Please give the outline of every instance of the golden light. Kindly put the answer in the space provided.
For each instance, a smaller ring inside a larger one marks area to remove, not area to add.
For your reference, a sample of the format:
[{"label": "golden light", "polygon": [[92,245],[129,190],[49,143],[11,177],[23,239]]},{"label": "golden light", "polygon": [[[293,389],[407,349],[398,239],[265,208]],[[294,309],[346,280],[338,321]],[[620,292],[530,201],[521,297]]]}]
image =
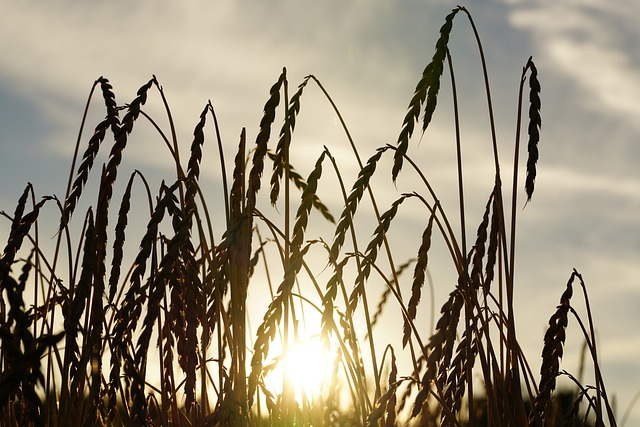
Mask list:
[{"label": "golden light", "polygon": [[295,394],[295,399],[300,403],[307,401],[312,401],[320,396],[325,386],[329,385],[332,375],[335,353],[328,350],[321,340],[320,336],[312,336],[312,337],[292,343],[283,355],[281,342],[274,342],[271,351],[277,355],[272,359],[271,368],[265,379],[268,387],[277,394],[282,393],[283,381],[285,377],[288,383]]}]

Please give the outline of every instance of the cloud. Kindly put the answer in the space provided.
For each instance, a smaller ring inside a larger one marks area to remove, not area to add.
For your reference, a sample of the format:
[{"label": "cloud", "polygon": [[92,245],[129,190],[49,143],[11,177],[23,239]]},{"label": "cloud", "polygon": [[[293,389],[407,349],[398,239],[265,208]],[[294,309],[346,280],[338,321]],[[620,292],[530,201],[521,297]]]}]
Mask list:
[{"label": "cloud", "polygon": [[565,75],[567,79],[580,88],[583,98],[589,107],[605,114],[620,114],[637,125],[640,112],[640,105],[637,101],[640,97],[640,55],[636,48],[639,35],[636,18],[640,11],[640,7],[635,2],[613,2],[618,5],[598,0],[592,0],[587,2],[540,2],[533,6],[524,6],[524,2],[517,2],[511,14],[511,20],[514,26],[531,32],[536,42],[540,47],[538,58]]},{"label": "cloud", "polygon": [[[412,70],[389,46],[397,43],[397,28],[386,25],[377,28],[382,14],[392,12],[402,19],[415,19],[410,10],[389,7],[383,2],[346,4],[339,2],[321,4],[280,1],[269,4],[225,1],[182,4],[164,1],[138,3],[114,2],[86,5],[73,5],[69,2],[7,4],[4,15],[13,17],[0,28],[0,50],[12,54],[0,56],[0,77],[16,92],[33,103],[62,130],[48,145],[66,155],[70,152],[68,140],[74,135],[65,130],[77,128],[86,96],[93,81],[102,74],[111,80],[119,103],[129,102],[135,95],[135,91],[155,73],[165,90],[177,122],[186,127],[180,131],[188,138],[201,108],[209,97],[224,119],[223,129],[234,142],[242,126],[255,126],[259,121],[269,88],[276,80],[283,66],[288,66],[292,92],[306,74],[315,73],[345,110],[359,116],[362,104],[370,101],[374,115],[385,116],[390,111],[397,111],[399,120],[414,84]],[[380,103],[394,92],[403,103]],[[313,114],[315,108],[303,104],[303,114]],[[389,120],[388,125],[396,127],[399,121]],[[162,114],[160,107],[150,113]],[[103,116],[103,110],[98,110],[97,117]]]},{"label": "cloud", "polygon": [[544,174],[538,178],[544,185],[548,185],[548,191],[570,194],[590,193],[590,197],[596,194],[605,194],[609,197],[614,197],[630,199],[640,202],[640,188],[637,184],[637,181],[631,178],[627,179],[619,179],[608,176],[595,175],[586,171],[573,170],[551,166],[553,167],[545,167]]}]

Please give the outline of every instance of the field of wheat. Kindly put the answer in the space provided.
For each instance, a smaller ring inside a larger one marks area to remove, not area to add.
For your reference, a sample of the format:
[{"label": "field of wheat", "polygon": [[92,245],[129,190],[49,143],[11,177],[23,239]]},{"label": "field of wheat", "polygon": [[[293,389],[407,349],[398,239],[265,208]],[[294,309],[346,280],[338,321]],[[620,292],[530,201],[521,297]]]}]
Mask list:
[{"label": "field of wheat", "polygon": [[[523,354],[518,341],[514,309],[517,218],[534,199],[541,126],[541,85],[534,60],[524,58],[518,91],[516,132],[510,162],[502,161],[493,123],[492,99],[481,40],[468,9],[458,6],[445,19],[432,57],[417,82],[396,141],[371,150],[356,146],[338,107],[319,79],[310,74],[292,91],[285,68],[269,90],[255,142],[241,129],[237,141],[222,141],[214,103],[204,105],[189,145],[177,139],[170,106],[156,76],[141,86],[133,100],[121,105],[107,77],[94,82],[85,110],[64,198],[37,195],[28,183],[12,212],[2,212],[8,237],[0,261],[0,424],[5,425],[148,425],[159,426],[348,425],[495,426],[616,425],[616,418],[599,367],[597,341],[585,281],[579,272],[568,268],[567,283],[557,305],[541,315],[548,327],[538,354]],[[491,132],[493,163],[492,185],[481,217],[468,217],[454,63],[447,44],[454,24],[471,26],[481,60]],[[309,173],[301,174],[289,158],[295,150],[295,121],[304,111],[304,93],[309,85],[319,88],[342,128],[346,144],[360,170],[351,183],[341,174],[340,160],[325,146]],[[449,79],[453,99],[456,164],[451,166],[459,209],[445,211],[426,171],[410,157],[410,148],[428,129],[439,99],[442,79]],[[129,138],[142,120],[154,127],[160,152],[170,153],[176,174],[162,182],[149,182],[142,171],[122,169]],[[422,294],[429,293],[432,245],[440,244],[457,279],[439,310]],[[583,362],[596,378],[591,386],[561,366],[569,318],[584,338]],[[393,224],[401,209],[421,210],[423,225],[411,241],[394,242]],[[208,198],[209,189],[201,185],[201,164],[205,150],[218,158],[222,200]],[[377,185],[394,186],[399,177],[410,174],[416,187],[387,204],[376,197]],[[379,321],[382,312],[396,310],[400,347],[387,342]],[[43,215],[56,215],[55,251],[43,250],[40,223]],[[89,133],[85,128],[85,119],[101,95],[106,115]],[[302,365],[291,356],[309,340],[306,330],[317,330],[317,340]],[[393,247],[412,244],[418,249],[412,259],[395,259]],[[153,95],[163,107],[167,117],[152,117],[144,110]],[[342,201],[337,208],[323,202],[319,189],[329,189]],[[365,236],[357,224],[374,220],[374,233]],[[531,371],[527,358],[542,358],[540,373]],[[316,373],[315,383],[304,387],[299,379]],[[573,385],[569,390],[556,388],[559,376]],[[145,223],[143,231],[130,229],[132,218]],[[94,160],[106,150],[107,162],[94,168]],[[225,164],[225,150],[235,152],[233,164]],[[581,318],[573,304],[587,314]],[[502,190],[506,179],[511,191]]]}]

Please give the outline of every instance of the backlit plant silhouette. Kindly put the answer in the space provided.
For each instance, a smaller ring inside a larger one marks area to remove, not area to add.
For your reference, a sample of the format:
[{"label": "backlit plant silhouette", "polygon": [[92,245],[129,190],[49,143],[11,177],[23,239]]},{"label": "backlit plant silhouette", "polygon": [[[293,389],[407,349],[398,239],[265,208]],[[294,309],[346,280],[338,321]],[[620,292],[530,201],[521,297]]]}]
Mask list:
[{"label": "backlit plant silhouette", "polygon": [[[13,214],[4,213],[10,232],[0,263],[0,333],[1,337],[0,418],[3,425],[259,425],[263,424],[374,425],[555,425],[565,417],[576,425],[616,425],[599,368],[593,323],[584,281],[574,269],[543,339],[541,375],[533,373],[518,343],[514,312],[516,223],[522,186],[528,203],[534,194],[541,126],[541,90],[536,67],[531,58],[522,67],[509,195],[504,189],[484,52],[470,13],[459,6],[445,18],[433,56],[420,77],[395,144],[380,145],[365,162],[335,103],[316,76],[308,75],[290,97],[286,69],[271,88],[253,144],[242,128],[238,142],[222,141],[213,104],[206,103],[195,128],[187,162],[183,163],[171,111],[156,76],[143,85],[129,104],[118,105],[111,83],[103,76],[94,82],[85,112],[64,200],[49,195],[38,201],[31,183],[26,187]],[[465,15],[476,37],[486,91],[494,164],[491,190],[471,239],[466,213],[455,74],[448,43],[453,23]],[[426,133],[435,113],[443,77],[450,79],[453,97],[457,182],[459,227],[456,231],[429,178],[408,153],[416,133]],[[349,191],[338,161],[325,146],[306,178],[289,162],[306,87],[316,85],[333,109],[360,169]],[[300,328],[308,314],[315,313],[324,347],[333,359],[333,373],[317,395],[298,397],[290,375],[283,374],[281,388],[271,388],[266,378],[302,338]],[[141,171],[125,169],[122,162],[131,135],[142,120],[149,122],[174,162],[176,175],[159,183],[150,183]],[[457,278],[433,328],[417,320],[417,312],[431,309],[421,298],[428,275],[432,237],[437,234],[444,243]],[[570,316],[582,330],[593,365],[595,385],[586,386],[559,367]],[[394,233],[389,229],[403,207],[412,203],[424,210],[423,221],[415,259],[397,264],[393,256]],[[381,206],[374,194],[373,179],[381,176],[380,164],[390,168],[389,189],[402,174],[416,174],[415,189],[400,194],[389,206]],[[201,178],[203,150],[218,153],[222,200],[212,200]],[[377,332],[377,318],[393,303],[399,308],[398,333],[402,335],[401,348],[385,343],[385,335]],[[101,93],[107,113],[85,144],[84,122],[96,90]],[[45,211],[59,220],[53,253],[48,253],[37,232]],[[563,414],[555,397],[557,376],[566,376],[577,385]],[[258,288],[270,298],[260,323],[251,329],[248,320],[255,307],[249,291]],[[151,94],[159,95],[169,123],[165,130],[144,110]],[[520,161],[521,119],[526,82],[528,86],[527,156]],[[338,187],[342,206],[330,207],[317,194],[322,185]],[[576,289],[582,289],[588,317],[585,323],[572,307]],[[358,237],[355,224],[375,219],[373,235],[363,243]],[[94,203],[86,190],[94,174],[98,180]],[[227,169],[224,149],[235,147],[234,163]],[[130,219],[146,221],[143,231],[130,229]],[[96,169],[94,162],[103,151],[110,150],[105,163]],[[323,219],[319,234],[311,226],[311,216]],[[133,200],[140,207],[140,191],[148,208],[131,211]],[[274,342],[283,355],[273,356]],[[214,137],[205,139],[205,127]]]}]

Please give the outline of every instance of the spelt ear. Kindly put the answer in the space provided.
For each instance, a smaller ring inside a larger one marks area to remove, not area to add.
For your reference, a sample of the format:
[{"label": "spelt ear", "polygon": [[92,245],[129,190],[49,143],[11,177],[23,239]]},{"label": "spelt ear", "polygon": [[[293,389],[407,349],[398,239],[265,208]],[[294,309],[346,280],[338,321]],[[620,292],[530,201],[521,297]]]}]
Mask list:
[{"label": "spelt ear", "polygon": [[111,265],[111,270],[108,283],[109,289],[108,298],[109,296],[109,302],[113,302],[117,291],[117,285],[120,277],[122,260],[124,255],[123,251],[125,240],[125,232],[128,222],[128,215],[130,208],[130,203],[132,187],[134,178],[137,172],[131,173],[131,175],[124,192],[118,213],[117,222],[115,230],[115,237],[113,247],[113,253]]},{"label": "spelt ear", "polygon": [[[2,255],[1,260],[4,268],[9,268],[14,261],[17,253],[20,249],[24,240],[27,236],[33,224],[37,221],[40,211],[40,210],[47,201],[54,198],[47,196],[35,205],[32,211],[22,216],[21,213],[17,214],[20,218],[16,220],[17,216],[14,218],[9,236]],[[23,207],[18,209],[22,211]]]},{"label": "spelt ear", "polygon": [[166,213],[177,210],[178,203],[177,199],[173,193],[181,182],[179,181],[168,188],[163,183],[157,205],[154,209],[148,222],[146,232],[141,241],[139,251],[134,261],[129,280],[130,286],[124,297],[122,307],[116,312],[112,332],[114,346],[112,350],[111,368],[107,392],[109,403],[108,409],[109,417],[115,416],[116,394],[121,387],[121,366],[124,359],[130,357],[127,346],[132,343],[132,339],[142,314],[142,310],[147,298],[147,293],[143,287],[143,283],[148,262],[153,256],[154,250],[159,233],[159,228]]},{"label": "spelt ear", "polygon": [[398,138],[397,144],[397,148],[394,155],[394,163],[392,171],[392,178],[394,183],[402,167],[404,155],[407,153],[409,140],[413,134],[415,122],[418,120],[422,106],[426,102],[423,120],[423,132],[425,131],[431,120],[437,104],[437,98],[440,86],[440,78],[442,74],[444,65],[449,37],[452,27],[453,18],[462,9],[458,7],[451,12],[445,19],[445,22],[440,30],[440,37],[436,43],[435,52],[430,63],[425,68],[421,78],[416,87],[403,122],[403,127]]},{"label": "spelt ear", "polygon": [[11,227],[10,234],[15,232],[16,229],[19,225],[21,221],[25,209],[28,196],[31,193],[33,193],[33,187],[31,183],[28,183],[19,199],[15,209]]},{"label": "spelt ear", "polygon": [[80,359],[80,349],[78,345],[77,339],[82,313],[88,309],[93,278],[95,274],[96,260],[96,236],[94,227],[93,214],[91,209],[87,212],[86,229],[83,252],[82,267],[79,279],[75,287],[71,300],[64,311],[65,349],[64,359],[65,373],[63,381],[67,382],[66,371],[67,366],[69,370],[68,380],[72,384],[70,392],[82,394],[84,391],[79,387],[80,383],[80,377],[84,378],[85,375],[86,365],[82,366],[81,362],[89,362]]},{"label": "spelt ear", "polygon": [[388,346],[391,355],[390,368],[388,380],[388,390],[377,401],[374,408],[367,417],[367,426],[377,426],[384,416],[384,426],[396,426],[396,406],[397,398],[396,394],[398,386],[397,375],[396,357],[392,346]]},{"label": "spelt ear", "polygon": [[421,293],[425,280],[425,274],[428,262],[428,253],[431,246],[431,239],[433,224],[435,210],[430,216],[426,227],[422,235],[422,242],[418,251],[417,259],[414,271],[413,280],[411,291],[411,295],[407,309],[409,318],[404,321],[403,335],[402,344],[404,348],[409,341],[411,330],[411,321],[415,320],[417,312],[417,307],[421,298]]},{"label": "spelt ear", "polygon": [[457,288],[451,292],[448,299],[441,308],[441,316],[437,323],[435,332],[431,337],[427,346],[429,351],[426,363],[426,368],[419,385],[419,390],[414,403],[411,418],[415,418],[422,410],[422,408],[431,392],[432,383],[439,375],[449,367],[452,355],[453,345],[456,338],[456,332],[464,302],[462,292]]},{"label": "spelt ear", "polygon": [[284,69],[278,80],[270,89],[270,96],[264,106],[264,113],[260,123],[260,129],[256,139],[256,145],[252,162],[252,167],[249,174],[249,178],[247,196],[247,212],[252,212],[256,204],[257,193],[261,187],[261,179],[264,168],[264,159],[267,153],[267,144],[270,138],[271,131],[271,127],[275,119],[276,109],[280,102],[280,89],[286,79],[286,69]]},{"label": "spelt ear", "polygon": [[398,207],[403,203],[405,199],[413,195],[407,194],[403,194],[400,198],[393,202],[391,207],[387,211],[381,215],[379,223],[375,230],[372,238],[365,251],[365,259],[362,265],[362,268],[356,278],[354,288],[349,299],[348,312],[352,313],[356,309],[359,299],[362,294],[365,284],[370,274],[372,265],[376,262],[378,250],[382,245],[387,232],[398,211]]},{"label": "spelt ear", "polygon": [[561,297],[560,302],[555,312],[549,320],[549,326],[544,337],[544,345],[542,353],[542,362],[540,373],[539,393],[536,397],[532,414],[533,417],[543,423],[547,411],[546,409],[556,385],[556,378],[559,372],[559,368],[560,360],[563,356],[563,349],[566,337],[566,328],[568,324],[568,314],[570,307],[570,302],[573,292],[572,284],[576,277],[579,277],[578,273],[574,270]]},{"label": "spelt ear", "polygon": [[77,176],[65,201],[61,220],[60,229],[63,229],[71,218],[93,165],[94,160],[98,153],[100,146],[106,135],[106,132],[110,127],[115,136],[119,129],[120,123],[118,115],[118,111],[112,86],[106,78],[101,77],[94,82],[94,88],[99,82],[107,111],[105,119],[96,126],[93,134],[83,155],[82,160],[77,172]]},{"label": "spelt ear", "polygon": [[306,180],[308,184],[303,193],[300,205],[296,214],[296,221],[293,227],[293,234],[291,240],[291,250],[292,254],[283,279],[273,300],[270,305],[258,330],[254,347],[254,354],[251,361],[251,371],[248,381],[248,391],[249,407],[252,407],[253,400],[263,369],[263,363],[268,354],[270,344],[274,337],[282,316],[284,304],[289,297],[297,275],[302,266],[310,244],[303,246],[305,232],[308,222],[309,214],[313,205],[312,201],[317,189],[317,185],[322,173],[322,164],[327,152],[323,152],[316,162],[314,169]]},{"label": "spelt ear", "polygon": [[300,100],[304,90],[311,76],[307,76],[299,86],[297,91],[290,99],[287,113],[287,118],[281,129],[278,142],[273,160],[273,172],[271,178],[271,191],[270,196],[271,204],[275,205],[279,196],[280,187],[280,183],[284,170],[285,152],[288,148],[286,146],[287,139],[291,140],[291,135],[295,128],[296,118],[300,110]]},{"label": "spelt ear", "polygon": [[359,173],[357,179],[352,188],[347,200],[346,205],[342,213],[334,234],[334,239],[331,247],[330,254],[331,259],[335,261],[345,240],[346,233],[352,223],[358,204],[362,198],[371,178],[375,172],[378,163],[383,153],[390,147],[383,147],[378,149],[374,155],[369,160]]},{"label": "spelt ear", "polygon": [[530,89],[530,93],[529,97],[530,101],[528,133],[529,134],[528,149],[528,156],[526,168],[527,172],[525,186],[527,197],[527,203],[531,199],[534,189],[536,174],[536,166],[539,156],[538,150],[539,134],[539,130],[541,126],[541,121],[540,110],[541,106],[540,95],[541,88],[537,76],[537,68],[530,57],[526,67],[531,70],[529,81]]},{"label": "spelt ear", "polygon": [[458,344],[456,349],[455,356],[452,361],[448,371],[443,371],[438,379],[444,392],[443,399],[444,405],[451,410],[443,411],[443,420],[442,425],[456,425],[455,414],[459,414],[468,382],[470,377],[466,373],[470,370],[474,363],[478,352],[478,341],[474,334],[468,332],[472,329],[468,329]]}]

